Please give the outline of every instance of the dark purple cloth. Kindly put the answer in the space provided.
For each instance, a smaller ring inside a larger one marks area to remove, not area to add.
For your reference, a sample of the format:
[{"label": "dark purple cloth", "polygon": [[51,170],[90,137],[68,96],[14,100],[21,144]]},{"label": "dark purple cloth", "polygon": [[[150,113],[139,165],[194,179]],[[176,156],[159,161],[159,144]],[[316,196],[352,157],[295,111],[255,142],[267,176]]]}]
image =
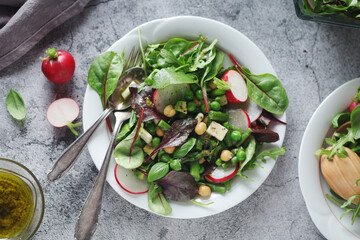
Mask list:
[{"label": "dark purple cloth", "polygon": [[[0,70],[11,64],[22,56],[27,52],[50,31],[64,22],[73,16],[81,12],[90,0],[7,0],[0,0],[0,66]],[[17,10],[16,6],[21,6]]]}]

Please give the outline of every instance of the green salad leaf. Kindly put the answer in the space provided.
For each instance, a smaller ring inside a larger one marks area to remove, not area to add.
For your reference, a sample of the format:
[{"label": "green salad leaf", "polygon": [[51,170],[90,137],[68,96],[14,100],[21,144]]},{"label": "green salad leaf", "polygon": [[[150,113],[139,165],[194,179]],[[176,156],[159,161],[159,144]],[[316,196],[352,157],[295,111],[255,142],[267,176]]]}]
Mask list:
[{"label": "green salad leaf", "polygon": [[251,74],[249,70],[243,67],[241,67],[242,72],[239,73],[246,79],[248,90],[249,98],[255,102],[255,103],[269,112],[276,114],[280,114],[284,113],[287,108],[289,103],[288,98],[286,92],[281,83],[274,75],[268,73],[257,75]]},{"label": "green salad leaf", "polygon": [[350,113],[346,112],[347,113],[340,113],[335,116],[332,120],[332,124],[334,128],[336,128],[340,126],[346,122],[350,120]]},{"label": "green salad leaf", "polygon": [[123,71],[124,59],[123,55],[120,55],[115,52],[109,51],[101,54],[97,57],[95,59],[92,63],[88,72],[88,82],[91,88],[93,88],[98,94],[100,97],[104,108],[109,97],[114,91],[116,87],[118,81]]},{"label": "green salad leaf", "polygon": [[[144,160],[144,155],[143,148],[142,150],[143,145],[140,138],[137,138],[135,142],[133,150],[131,152],[131,157],[130,154],[130,149],[137,130],[137,128],[133,128],[135,129],[123,140],[117,145],[114,151],[115,162],[116,161],[118,165],[127,169],[133,169],[137,168],[141,166]],[[141,128],[140,131],[141,133],[142,126],[141,124]]]},{"label": "green salad leaf", "polygon": [[148,193],[148,205],[150,209],[156,213],[163,215],[169,215],[172,211],[172,209],[168,202],[164,196],[162,192],[161,188],[157,183],[153,182],[150,185],[150,187]]},{"label": "green salad leaf", "polygon": [[11,88],[6,98],[6,103],[7,109],[11,116],[16,119],[18,120],[22,120],[25,118],[26,114],[26,109],[25,104],[20,94],[12,89]]},{"label": "green salad leaf", "polygon": [[147,179],[148,183],[155,181],[165,176],[169,171],[169,164],[162,162],[158,162],[153,165],[149,172],[148,177]]},{"label": "green salad leaf", "polygon": [[170,68],[163,68],[159,70],[154,70],[153,74],[148,77],[149,78],[151,82],[152,88],[157,89],[162,89],[170,85],[178,84],[195,83],[197,82],[197,79],[190,75],[180,70],[178,71],[177,72],[175,68],[172,67],[168,67]]},{"label": "green salad leaf", "polygon": [[256,158],[261,160],[262,162],[266,163],[266,161],[265,157],[269,157],[276,161],[277,157],[278,156],[283,155],[287,152],[286,151],[285,147],[280,148],[279,147],[269,150],[263,151],[259,154],[258,154]]},{"label": "green salad leaf", "polygon": [[360,105],[356,107],[355,107],[351,113],[350,117],[351,125],[351,130],[355,140],[356,140],[360,138]]}]

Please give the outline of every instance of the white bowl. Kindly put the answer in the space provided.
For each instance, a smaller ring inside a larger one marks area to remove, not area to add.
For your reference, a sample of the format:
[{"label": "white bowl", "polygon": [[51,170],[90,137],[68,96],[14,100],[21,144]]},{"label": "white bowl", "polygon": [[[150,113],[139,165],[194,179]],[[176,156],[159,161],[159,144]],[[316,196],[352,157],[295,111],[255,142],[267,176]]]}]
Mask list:
[{"label": "white bowl", "polygon": [[[135,28],[111,46],[109,50],[121,53],[125,48],[125,57],[133,47],[139,48],[138,31],[140,27],[142,44],[162,42],[174,37],[180,37],[190,39],[197,39],[200,34],[208,38],[209,42],[217,38],[219,39],[218,47],[224,51],[231,54],[243,65],[247,67],[255,74],[268,73],[276,75],[274,70],[268,60],[258,47],[246,37],[235,29],[224,24],[213,20],[197,17],[184,16],[157,20],[149,22]],[[213,193],[209,199],[205,200],[199,199],[200,202],[215,202],[208,206],[199,206],[189,202],[184,203],[171,201],[170,204],[173,210],[167,217],[178,218],[196,218],[208,216],[224,211],[240,203],[252,194],[264,181],[270,173],[276,162],[270,159],[267,164],[263,164],[263,168],[258,167],[253,170],[246,173],[253,181],[246,180],[239,177],[233,180],[231,190],[224,195]],[[109,134],[104,123],[96,132],[88,144],[90,154],[97,168],[99,169],[103,161],[107,147],[109,143]],[[90,126],[102,112],[102,108],[99,96],[88,85],[85,95],[84,102],[83,115],[84,129],[90,128]],[[149,211],[147,200],[147,194],[139,195],[133,195],[126,192],[118,186],[113,173],[116,161],[112,161],[109,168],[107,180],[116,192],[124,198],[133,204]],[[268,147],[281,147],[284,138],[286,126],[282,125],[277,125],[272,129],[279,133],[280,140],[274,144],[268,144]],[[225,64],[230,65],[229,59],[226,59]],[[285,114],[280,118],[285,121]]]},{"label": "white bowl", "polygon": [[360,239],[360,219],[357,219],[353,225],[351,225],[351,213],[349,213],[340,220],[340,216],[344,211],[331,202],[326,198],[325,194],[329,193],[329,187],[326,183],[320,171],[319,158],[313,153],[322,147],[325,138],[331,126],[331,120],[337,114],[344,111],[349,107],[351,100],[355,95],[357,89],[360,84],[360,78],[357,78],[339,87],[324,100],[317,109],[310,120],[305,131],[301,144],[299,155],[299,178],[301,190],[306,203],[307,208],[313,221],[321,233],[328,239]]}]

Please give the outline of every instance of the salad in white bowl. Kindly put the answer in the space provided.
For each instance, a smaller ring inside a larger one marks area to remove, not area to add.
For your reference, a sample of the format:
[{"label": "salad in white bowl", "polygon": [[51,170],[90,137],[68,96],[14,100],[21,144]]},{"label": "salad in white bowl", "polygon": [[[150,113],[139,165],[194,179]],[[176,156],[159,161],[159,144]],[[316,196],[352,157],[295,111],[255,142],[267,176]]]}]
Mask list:
[{"label": "salad in white bowl", "polygon": [[[132,203],[156,213],[173,217],[188,218],[206,216],[222,211],[242,201],[256,189],[271,171],[274,161],[269,161],[260,167],[259,160],[265,162],[269,159],[285,154],[285,149],[281,147],[285,131],[284,113],[288,105],[288,99],[284,88],[271,69],[260,67],[252,61],[247,66],[235,49],[234,52],[224,50],[227,41],[222,42],[222,35],[218,34],[219,38],[212,31],[213,27],[221,26],[228,34],[245,42],[247,49],[262,59],[263,55],[249,40],[235,30],[225,25],[208,19],[189,17],[180,17],[151,22],[139,27],[141,34],[140,43],[137,48],[142,50],[142,65],[148,74],[143,84],[131,84],[124,92],[131,93],[126,96],[130,101],[132,114],[129,120],[124,123],[118,137],[119,142],[115,149],[113,166],[109,172],[108,180],[115,190]],[[102,68],[97,66],[107,66],[107,74],[96,74],[105,77],[114,73],[119,62],[125,62],[126,51],[139,42],[136,28],[107,51],[95,59],[89,71]],[[98,111],[102,111],[104,96],[110,95],[112,90],[107,84],[107,79],[88,79],[92,89],[88,88],[85,98],[84,111],[84,123],[85,129],[90,123],[89,101],[97,104]],[[89,145],[89,150],[97,166],[101,163],[100,145],[106,146],[106,129],[104,125],[102,130]],[[182,31],[182,25],[191,20],[196,23],[186,31]],[[174,35],[175,30],[181,34]],[[250,53],[243,51],[244,56]],[[125,48],[125,55],[121,54]]]}]

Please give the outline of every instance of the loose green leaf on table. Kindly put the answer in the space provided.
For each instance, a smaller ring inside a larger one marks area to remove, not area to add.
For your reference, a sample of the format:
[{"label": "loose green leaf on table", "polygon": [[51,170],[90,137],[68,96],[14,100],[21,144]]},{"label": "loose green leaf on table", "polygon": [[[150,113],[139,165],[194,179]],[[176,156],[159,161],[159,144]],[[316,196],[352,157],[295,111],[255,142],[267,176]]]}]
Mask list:
[{"label": "loose green leaf on table", "polygon": [[7,109],[11,116],[16,119],[18,120],[22,120],[25,118],[26,114],[26,109],[25,104],[20,94],[12,89],[11,88],[6,98],[6,103]]}]

